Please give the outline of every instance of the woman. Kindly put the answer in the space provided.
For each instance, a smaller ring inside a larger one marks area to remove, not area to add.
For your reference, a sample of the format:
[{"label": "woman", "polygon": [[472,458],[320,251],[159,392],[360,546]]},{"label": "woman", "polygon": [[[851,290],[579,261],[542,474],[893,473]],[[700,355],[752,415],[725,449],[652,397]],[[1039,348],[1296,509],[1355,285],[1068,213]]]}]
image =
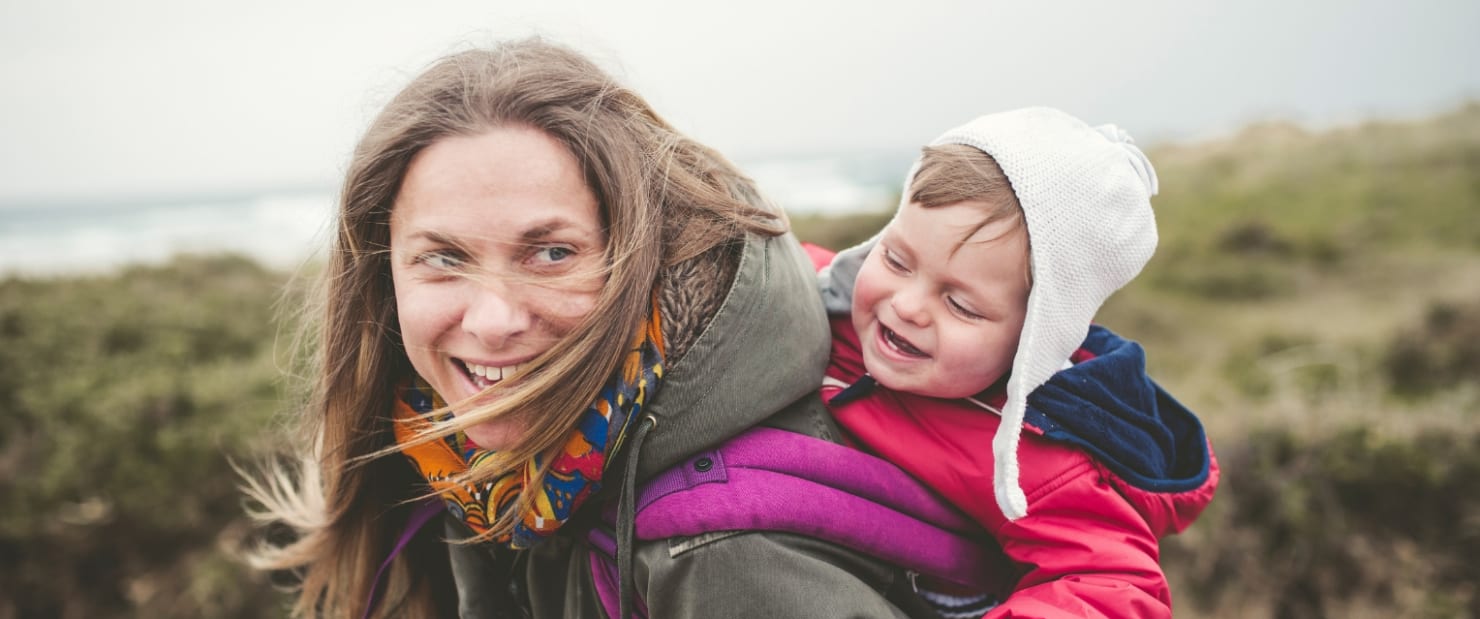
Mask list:
[{"label": "woman", "polygon": [[592,535],[614,511],[622,606],[660,617],[789,616],[901,616],[911,602],[903,571],[850,549],[797,534],[742,530],[644,541],[632,539],[633,489],[655,474],[759,424],[827,438],[833,434],[815,394],[828,353],[827,326],[805,258],[779,214],[758,197],[750,181],[718,154],[675,133],[642,99],[569,50],[532,39],[447,57],[412,81],[371,124],[356,151],[342,191],[338,233],[327,270],[315,397],[307,408],[303,466],[249,485],[264,520],[288,523],[299,533],[292,543],[262,549],[254,558],[261,568],[294,570],[302,576],[296,614],[315,616],[599,617],[608,615],[592,573]]}]

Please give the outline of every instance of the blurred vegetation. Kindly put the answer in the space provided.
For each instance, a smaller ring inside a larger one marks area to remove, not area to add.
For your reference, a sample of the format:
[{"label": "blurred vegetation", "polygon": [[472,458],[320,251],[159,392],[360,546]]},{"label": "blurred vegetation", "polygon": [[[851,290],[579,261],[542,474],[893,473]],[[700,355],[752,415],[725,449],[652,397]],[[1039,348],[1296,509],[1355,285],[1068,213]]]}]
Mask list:
[{"label": "blurred vegetation", "polygon": [[186,617],[271,615],[281,604],[262,576],[247,573],[228,553],[248,533],[229,456],[246,461],[281,407],[282,372],[274,363],[274,304],[284,288],[284,278],[241,258],[185,258],[164,267],[133,267],[113,276],[36,280],[11,278],[0,283],[0,411],[0,556],[0,617]]},{"label": "blurred vegetation", "polygon": [[[1222,140],[1150,149],[1164,190],[1156,199],[1162,246],[1140,279],[1111,299],[1098,320],[1147,345],[1153,375],[1202,416],[1220,456],[1223,478],[1217,498],[1199,523],[1162,544],[1179,617],[1480,617],[1480,334],[1480,104],[1434,118],[1310,132],[1281,123],[1256,126]],[[277,438],[279,414],[291,408],[279,362],[293,327],[275,322],[277,303],[292,309],[301,302],[285,276],[233,257],[183,257],[163,267],[135,267],[107,277],[0,280],[0,557],[0,617],[280,617],[286,599],[233,558],[248,531],[228,458],[247,463],[255,447]],[[889,214],[837,218],[794,216],[798,236],[839,249],[873,234]]]}]

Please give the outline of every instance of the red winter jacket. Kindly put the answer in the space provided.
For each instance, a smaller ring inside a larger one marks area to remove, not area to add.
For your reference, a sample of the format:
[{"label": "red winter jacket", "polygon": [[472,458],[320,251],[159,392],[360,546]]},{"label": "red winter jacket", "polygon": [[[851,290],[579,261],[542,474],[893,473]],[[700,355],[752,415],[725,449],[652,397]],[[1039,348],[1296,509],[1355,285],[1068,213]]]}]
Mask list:
[{"label": "red winter jacket", "polygon": [[[1001,418],[969,400],[945,400],[892,391],[866,378],[857,337],[847,316],[833,317],[833,353],[822,394],[839,422],[860,445],[908,471],[982,524],[1020,577],[994,592],[1003,601],[985,617],[1169,617],[1171,600],[1164,573],[1159,566],[1159,538],[1185,529],[1211,500],[1219,477],[1215,457],[1196,417],[1145,377],[1142,348],[1100,327],[1093,327],[1072,367],[1061,371],[1030,395],[1024,433],[1019,447],[1020,483],[1028,502],[1028,515],[1015,521],[1007,520],[994,500],[992,440]],[[844,388],[862,382],[861,386],[834,400]]]}]

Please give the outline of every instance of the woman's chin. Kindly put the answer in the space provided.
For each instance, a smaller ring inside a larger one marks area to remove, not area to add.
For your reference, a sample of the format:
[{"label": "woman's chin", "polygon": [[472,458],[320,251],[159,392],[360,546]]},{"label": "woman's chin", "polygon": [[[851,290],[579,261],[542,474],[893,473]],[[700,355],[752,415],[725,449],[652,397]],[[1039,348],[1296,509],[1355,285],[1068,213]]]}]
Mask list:
[{"label": "woman's chin", "polygon": [[495,451],[505,449],[511,445],[518,439],[521,432],[526,429],[524,425],[513,419],[499,419],[469,427],[465,432],[466,436],[480,448]]}]

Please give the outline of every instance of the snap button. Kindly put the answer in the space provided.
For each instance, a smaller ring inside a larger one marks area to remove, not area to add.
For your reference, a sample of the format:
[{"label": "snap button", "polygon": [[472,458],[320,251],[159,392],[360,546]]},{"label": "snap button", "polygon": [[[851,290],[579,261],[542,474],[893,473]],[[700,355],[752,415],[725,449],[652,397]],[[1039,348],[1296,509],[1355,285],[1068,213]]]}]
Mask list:
[{"label": "snap button", "polygon": [[711,470],[713,466],[713,461],[708,457],[701,457],[694,462],[693,467],[695,471],[702,473]]}]

